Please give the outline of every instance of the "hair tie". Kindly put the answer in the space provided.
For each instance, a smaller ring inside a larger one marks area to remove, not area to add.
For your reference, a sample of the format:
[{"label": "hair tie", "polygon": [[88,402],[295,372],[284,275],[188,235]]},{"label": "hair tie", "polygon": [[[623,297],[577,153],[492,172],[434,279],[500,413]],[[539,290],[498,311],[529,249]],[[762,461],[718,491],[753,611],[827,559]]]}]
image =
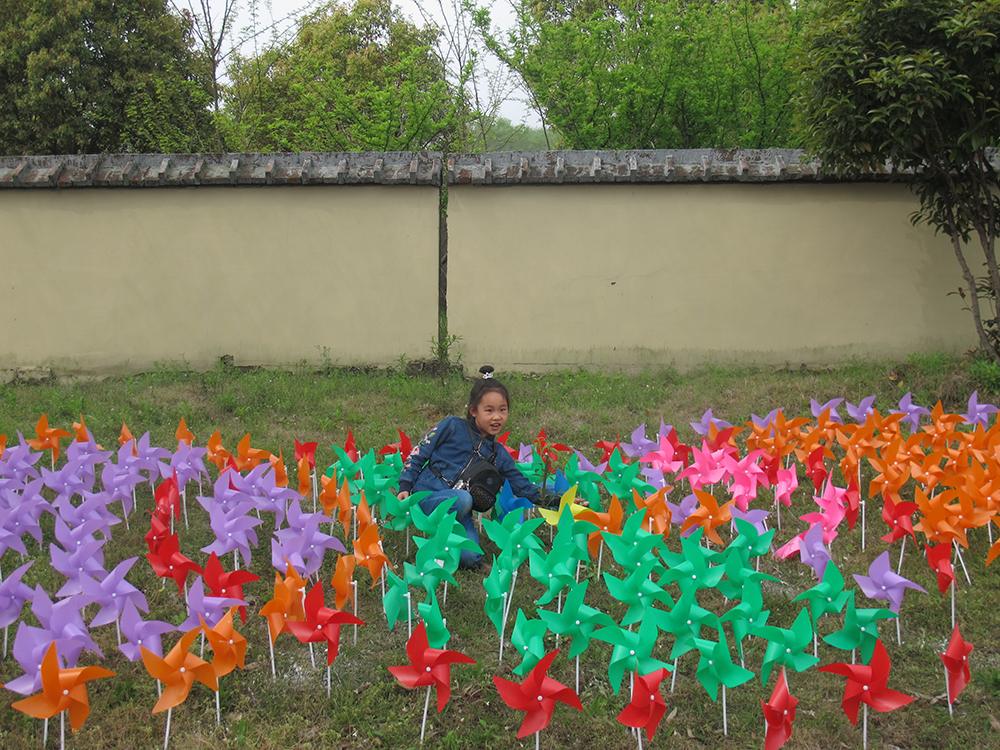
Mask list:
[{"label": "hair tie", "polygon": [[487,372],[483,374],[483,379],[491,379],[495,376],[493,372]]},{"label": "hair tie", "polygon": [[494,367],[486,365],[481,367],[479,371],[482,375],[483,379],[490,379],[494,377]]}]

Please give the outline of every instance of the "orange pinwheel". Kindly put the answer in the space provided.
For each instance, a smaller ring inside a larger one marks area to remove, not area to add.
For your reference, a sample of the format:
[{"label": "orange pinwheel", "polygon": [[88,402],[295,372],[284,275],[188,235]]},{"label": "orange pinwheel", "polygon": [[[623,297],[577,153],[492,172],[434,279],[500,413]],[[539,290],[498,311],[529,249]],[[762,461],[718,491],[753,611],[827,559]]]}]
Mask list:
[{"label": "orange pinwheel", "polygon": [[89,701],[85,683],[89,680],[116,675],[112,671],[96,666],[68,669],[60,669],[56,644],[53,642],[49,647],[41,663],[41,671],[42,693],[12,703],[12,707],[35,718],[48,719],[65,710],[69,712],[71,726],[73,731],[78,731],[90,713]]},{"label": "orange pinwheel", "polygon": [[164,684],[164,689],[152,712],[157,713],[177,706],[185,701],[195,681],[200,682],[213,690],[218,691],[217,677],[212,665],[189,651],[198,634],[203,628],[199,626],[186,632],[165,657],[160,657],[142,646],[141,650],[143,663],[150,675]]},{"label": "orange pinwheel", "polygon": [[75,435],[74,442],[85,443],[89,442],[89,438],[83,415],[81,414],[79,423],[75,422],[73,424],[73,428]]},{"label": "orange pinwheel", "polygon": [[642,510],[644,514],[642,528],[650,532],[661,535],[665,538],[669,536],[672,513],[666,502],[666,495],[673,487],[663,487],[650,496],[645,498],[633,488],[633,500],[638,510]]},{"label": "orange pinwheel", "polygon": [[311,472],[309,462],[305,456],[297,460],[298,468],[297,476],[298,480],[298,493],[304,497],[308,496],[311,492]]},{"label": "orange pinwheel", "polygon": [[47,415],[43,413],[36,425],[37,439],[26,439],[27,444],[38,451],[51,450],[53,466],[58,459],[60,454],[60,438],[67,437],[73,437],[72,434],[64,430],[50,428],[48,424]]},{"label": "orange pinwheel", "polygon": [[347,480],[345,480],[337,497],[337,503],[339,507],[339,511],[338,520],[345,529],[349,528],[352,509],[352,505],[349,484]]},{"label": "orange pinwheel", "polygon": [[[334,510],[338,504],[337,492],[336,471],[331,478],[324,475],[320,475],[321,489],[318,498],[325,514],[332,520],[334,517]],[[300,476],[300,492],[301,490],[301,474]]]},{"label": "orange pinwheel", "polygon": [[238,444],[237,455],[232,457],[239,471],[256,468],[263,460],[269,460],[272,454],[265,450],[251,448],[250,434],[248,432]]},{"label": "orange pinwheel", "polygon": [[206,458],[217,466],[220,472],[224,469],[231,455],[222,445],[221,440],[221,432],[217,430],[208,440]]},{"label": "orange pinwheel", "polygon": [[267,453],[266,458],[272,466],[274,471],[275,484],[279,487],[287,487],[288,483],[288,478],[283,459],[282,451],[279,447],[279,454],[276,456],[265,451],[260,452]]},{"label": "orange pinwheel", "polygon": [[370,509],[366,499],[365,493],[362,489],[360,493],[360,497],[356,512],[357,525],[356,530],[356,535],[360,538],[372,523],[372,517]]},{"label": "orange pinwheel", "polygon": [[274,597],[263,606],[259,614],[267,618],[272,643],[283,632],[290,632],[287,626],[287,621],[300,621],[305,619],[302,591],[306,584],[293,567],[289,564],[287,568],[287,575],[283,579],[277,571],[275,575]]},{"label": "orange pinwheel", "polygon": [[381,540],[379,536],[377,524],[372,524],[367,526],[358,539],[354,540],[353,545],[357,564],[363,566],[368,569],[373,579],[372,588],[374,588],[385,566],[393,567],[384,553]]},{"label": "orange pinwheel", "polygon": [[339,555],[334,576],[330,582],[335,591],[335,607],[339,610],[343,610],[348,600],[353,601],[354,596],[353,575],[356,561],[354,555]]},{"label": "orange pinwheel", "polygon": [[591,510],[586,510],[575,516],[577,521],[585,521],[597,527],[595,531],[588,534],[588,548],[591,555],[597,554],[602,540],[601,533],[608,533],[621,536],[621,525],[623,517],[623,510],[619,499],[613,495],[609,504],[609,509],[607,513]]},{"label": "orange pinwheel", "polygon": [[235,607],[229,609],[226,615],[218,622],[214,628],[209,628],[203,618],[199,614],[205,634],[213,653],[212,668],[217,678],[227,675],[237,667],[245,670],[245,655],[247,647],[247,640],[234,629],[233,616]]},{"label": "orange pinwheel", "polygon": [[933,450],[937,451],[946,449],[949,442],[957,439],[955,426],[965,421],[962,415],[944,413],[942,404],[939,400],[931,412],[932,424],[921,429],[930,436],[930,444]]},{"label": "orange pinwheel", "polygon": [[697,525],[704,529],[706,537],[720,546],[724,545],[715,528],[731,520],[730,503],[726,503],[720,508],[715,497],[704,491],[695,489],[694,492],[699,501],[699,505],[685,520],[681,528],[681,533]]},{"label": "orange pinwheel", "polygon": [[4,434],[0,436],[0,457],[1,459],[6,449],[7,440],[7,436],[8,435]]},{"label": "orange pinwheel", "polygon": [[[134,437],[125,423],[123,422],[119,438],[119,445],[123,447],[125,445],[130,441],[134,440]],[[133,457],[138,453],[135,445],[133,442]]]},{"label": "orange pinwheel", "polygon": [[184,444],[188,446],[192,446],[195,436],[186,426],[185,418],[182,416],[175,434],[175,436],[179,444]]}]

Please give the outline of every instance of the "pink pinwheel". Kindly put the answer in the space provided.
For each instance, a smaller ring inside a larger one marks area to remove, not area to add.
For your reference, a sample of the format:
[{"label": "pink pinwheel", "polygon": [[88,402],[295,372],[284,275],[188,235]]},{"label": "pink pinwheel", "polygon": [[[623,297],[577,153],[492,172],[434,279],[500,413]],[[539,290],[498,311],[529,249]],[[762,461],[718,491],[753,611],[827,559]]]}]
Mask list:
[{"label": "pink pinwheel", "polygon": [[742,511],[746,511],[750,501],[756,498],[758,486],[768,487],[769,483],[766,473],[760,466],[758,462],[763,455],[765,451],[757,450],[749,453],[742,459],[738,460],[728,455],[722,458],[722,464],[732,481],[729,490],[732,496],[732,502]]},{"label": "pink pinwheel", "polygon": [[130,602],[144,612],[148,612],[148,604],[142,592],[125,580],[125,576],[138,558],[134,557],[123,561],[110,572],[102,581],[86,578],[82,580],[81,600],[86,604],[97,604],[102,608],[91,621],[90,627],[100,626],[118,620],[126,603]]},{"label": "pink pinwheel", "polygon": [[819,513],[808,513],[800,516],[800,520],[813,524],[821,525],[823,532],[823,542],[828,545],[839,535],[837,528],[844,519],[846,514],[845,506],[846,490],[833,486],[832,481],[827,483],[822,496],[814,496],[813,498],[823,511]]},{"label": "pink pinwheel", "polygon": [[[676,472],[683,468],[683,462],[679,460],[675,460],[675,450],[673,445],[667,436],[661,434],[659,437],[659,446],[657,450],[648,452],[639,459],[642,462],[649,462],[651,468],[664,474]],[[596,473],[602,473],[602,470]],[[583,468],[582,462],[580,467]]]},{"label": "pink pinwheel", "polygon": [[795,710],[798,700],[790,695],[787,684],[785,668],[784,667],[767,704],[762,699],[761,703],[766,723],[765,750],[777,750],[785,744],[790,737],[792,728],[795,718]]},{"label": "pink pinwheel", "polygon": [[928,593],[922,587],[893,572],[888,551],[885,551],[871,563],[868,576],[854,574],[855,579],[866,596],[870,598],[889,601],[891,612],[899,614],[904,593],[906,588],[911,588],[924,593]]},{"label": "pink pinwheel", "polygon": [[578,710],[583,710],[578,696],[572,689],[561,684],[545,674],[558,653],[558,649],[551,652],[539,661],[521,685],[494,675],[493,680],[502,698],[508,706],[518,711],[525,711],[526,715],[517,736],[519,739],[542,730],[549,725],[556,703],[561,702]]},{"label": "pink pinwheel", "polygon": [[662,668],[645,675],[640,675],[636,669],[630,702],[617,717],[618,721],[624,725],[638,729],[645,728],[648,739],[652,740],[666,710],[666,706],[660,691],[660,685],[669,673],[668,669]]},{"label": "pink pinwheel", "polygon": [[701,449],[694,448],[691,464],[677,475],[678,479],[687,478],[691,485],[692,489],[701,489],[705,486],[720,482],[726,475],[726,470],[722,463],[722,459],[727,453],[724,449],[712,450],[707,442],[703,440]]},{"label": "pink pinwheel", "polygon": [[969,682],[971,678],[968,656],[973,649],[973,645],[963,640],[956,622],[948,647],[945,652],[939,655],[946,668],[947,676],[947,697],[950,704],[954,703],[958,696]]},{"label": "pink pinwheel", "polygon": [[122,611],[120,621],[121,633],[128,641],[119,645],[119,649],[128,660],[134,662],[142,658],[141,648],[145,648],[158,656],[162,656],[161,635],[178,629],[174,625],[156,620],[144,621],[139,614],[137,609],[132,601],[127,601]]},{"label": "pink pinwheel", "polygon": [[891,662],[882,643],[879,639],[875,645],[873,656],[869,665],[859,665],[836,663],[818,667],[819,671],[841,675],[848,678],[842,702],[842,708],[852,724],[857,725],[858,711],[862,703],[871,707],[880,712],[886,712],[894,710],[913,701],[912,697],[888,688],[887,685]]},{"label": "pink pinwheel", "polygon": [[220,503],[214,502],[209,498],[198,497],[199,502],[209,511],[210,526],[216,537],[216,541],[202,548],[202,552],[221,555],[237,551],[241,553],[246,567],[251,563],[251,546],[256,547],[259,541],[253,528],[262,523],[261,519],[249,515],[254,506],[252,502],[246,501],[236,503],[227,508]]},{"label": "pink pinwheel", "polygon": [[798,487],[798,480],[797,473],[794,469],[780,469],[776,472],[777,476],[777,481],[774,486],[775,502],[779,501],[787,507],[791,507],[791,496]]}]

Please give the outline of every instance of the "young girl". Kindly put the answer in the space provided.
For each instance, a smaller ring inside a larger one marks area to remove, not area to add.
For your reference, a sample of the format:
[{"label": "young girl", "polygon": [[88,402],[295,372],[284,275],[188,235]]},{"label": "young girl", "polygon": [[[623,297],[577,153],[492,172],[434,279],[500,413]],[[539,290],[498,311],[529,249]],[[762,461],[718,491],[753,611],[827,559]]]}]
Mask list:
[{"label": "young girl", "polygon": [[[443,503],[449,504],[470,539],[479,544],[479,536],[472,518],[472,495],[466,490],[453,488],[459,477],[466,468],[481,460],[494,462],[502,478],[508,480],[515,494],[536,504],[540,503],[540,491],[523,476],[508,452],[494,440],[505,428],[511,400],[507,388],[493,377],[493,367],[485,366],[479,370],[484,376],[474,384],[468,402],[466,418],[450,416],[438,423],[420,442],[405,461],[399,484],[398,498],[405,499],[411,492],[426,491],[432,492],[418,503],[426,515]],[[470,569],[478,564],[483,554],[462,550],[459,566]]]}]

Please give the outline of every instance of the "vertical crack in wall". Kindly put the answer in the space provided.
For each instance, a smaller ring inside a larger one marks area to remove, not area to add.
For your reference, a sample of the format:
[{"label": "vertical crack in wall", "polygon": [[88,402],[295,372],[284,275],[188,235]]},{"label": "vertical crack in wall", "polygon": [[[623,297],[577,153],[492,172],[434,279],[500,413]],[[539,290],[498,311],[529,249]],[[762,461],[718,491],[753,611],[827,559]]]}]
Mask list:
[{"label": "vertical crack in wall", "polygon": [[447,309],[448,253],[448,224],[447,220],[448,198],[448,187],[447,180],[442,176],[439,191],[439,235],[438,258],[438,325],[436,353],[441,366],[446,367],[450,364],[448,347],[449,339]]}]

